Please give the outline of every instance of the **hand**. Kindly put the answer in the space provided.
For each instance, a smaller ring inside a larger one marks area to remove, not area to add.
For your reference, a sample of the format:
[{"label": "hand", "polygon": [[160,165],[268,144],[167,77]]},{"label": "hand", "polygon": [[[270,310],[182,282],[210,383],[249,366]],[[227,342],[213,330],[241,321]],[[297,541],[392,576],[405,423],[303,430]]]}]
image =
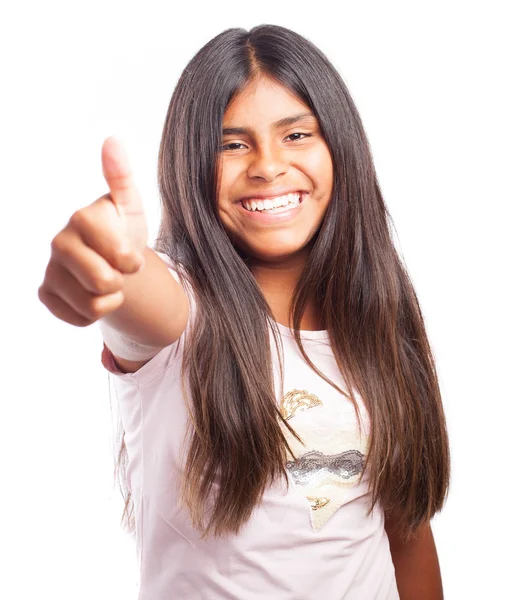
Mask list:
[{"label": "hand", "polygon": [[89,325],[120,307],[124,301],[124,276],[138,272],[145,264],[144,254],[148,238],[147,224],[140,196],[133,181],[128,161],[123,149],[115,138],[107,138],[102,146],[102,161],[103,173],[110,191],[90,205],[75,211],[64,229],[57,234],[51,243],[51,257],[47,266],[44,280],[38,291],[39,300],[58,318],[73,325],[81,327]]}]

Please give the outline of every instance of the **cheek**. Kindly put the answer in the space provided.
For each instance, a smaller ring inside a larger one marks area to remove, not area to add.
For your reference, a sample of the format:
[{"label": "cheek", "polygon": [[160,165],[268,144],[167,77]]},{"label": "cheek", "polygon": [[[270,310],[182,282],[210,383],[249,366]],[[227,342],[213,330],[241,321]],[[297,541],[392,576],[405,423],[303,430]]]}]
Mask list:
[{"label": "cheek", "polygon": [[323,149],[311,155],[305,165],[305,166],[309,173],[312,180],[319,189],[319,192],[323,194],[330,194],[332,190],[333,176],[333,166],[331,156],[327,149]]},{"label": "cheek", "polygon": [[218,190],[217,204],[220,220],[227,230],[234,229],[239,218],[237,214],[238,208],[234,202],[239,195],[242,189],[239,185],[239,180],[241,173],[237,170],[226,168],[222,172]]},{"label": "cheek", "polygon": [[219,173],[220,178],[219,193],[220,197],[228,197],[231,192],[232,187],[239,178],[242,177],[245,167],[242,160],[238,160],[232,161],[224,160],[220,168]]}]

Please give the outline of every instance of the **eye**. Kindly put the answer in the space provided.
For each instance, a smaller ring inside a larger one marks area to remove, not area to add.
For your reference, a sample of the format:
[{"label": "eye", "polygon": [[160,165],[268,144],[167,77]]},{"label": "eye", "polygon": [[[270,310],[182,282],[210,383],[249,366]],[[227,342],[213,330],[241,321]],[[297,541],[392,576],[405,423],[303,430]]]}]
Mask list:
[{"label": "eye", "polygon": [[243,144],[238,142],[231,142],[221,146],[221,150],[224,151],[233,150],[237,150],[246,145]]},{"label": "eye", "polygon": [[[300,132],[297,132],[293,133],[288,136],[284,139],[291,138],[292,138],[291,141],[297,141],[312,136],[312,134],[309,134]],[[301,137],[295,137],[297,136],[303,136]]]}]

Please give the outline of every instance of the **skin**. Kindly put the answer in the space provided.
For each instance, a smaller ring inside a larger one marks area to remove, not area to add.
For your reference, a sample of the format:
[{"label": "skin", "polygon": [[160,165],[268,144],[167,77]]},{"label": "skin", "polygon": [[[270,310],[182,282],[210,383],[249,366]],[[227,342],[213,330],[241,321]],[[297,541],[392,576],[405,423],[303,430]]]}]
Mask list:
[{"label": "skin", "polygon": [[[333,179],[333,165],[329,149],[321,133],[318,122],[307,107],[286,88],[267,77],[259,77],[253,81],[232,101],[224,115],[223,125],[224,131],[218,202],[220,219],[235,245],[248,257],[251,270],[259,284],[278,322],[288,326],[288,311],[292,294],[308,257],[313,237],[321,225],[332,195]],[[259,195],[282,195],[283,191],[303,191],[302,202],[292,218],[270,222],[257,219],[242,206],[239,199]],[[320,329],[315,307],[311,302],[302,323],[302,329]],[[282,119],[309,114],[293,123],[277,124]]]},{"label": "skin", "polygon": [[417,529],[414,537],[408,541],[403,541],[399,532],[399,528],[397,524],[399,517],[392,516],[385,519],[385,529],[389,539],[391,552],[400,600],[444,600],[440,568],[432,531],[429,521],[424,523]]},{"label": "skin", "polygon": [[[276,125],[282,119],[310,112],[308,108],[284,86],[262,75],[252,81],[231,103],[225,113],[223,123],[224,132],[218,201],[220,219],[233,242],[244,255],[277,321],[289,326],[289,310],[291,298],[309,254],[313,237],[320,227],[331,199],[333,183],[333,165],[329,149],[322,135],[316,118],[312,115],[292,123]],[[441,600],[443,596],[438,558],[429,522],[422,525],[411,542],[403,542],[393,517],[385,522],[401,600]],[[300,208],[293,217],[284,221],[259,220],[241,206],[240,199],[261,194],[276,195],[277,190],[305,192]],[[315,303],[311,302],[307,308],[300,327],[306,330],[322,329]]]}]

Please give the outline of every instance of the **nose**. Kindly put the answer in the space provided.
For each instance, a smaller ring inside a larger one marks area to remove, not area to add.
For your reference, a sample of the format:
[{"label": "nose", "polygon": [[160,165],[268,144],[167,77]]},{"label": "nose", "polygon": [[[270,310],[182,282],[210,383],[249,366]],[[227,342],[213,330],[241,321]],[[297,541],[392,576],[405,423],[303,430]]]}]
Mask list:
[{"label": "nose", "polygon": [[288,171],[288,165],[283,154],[279,148],[266,147],[258,149],[249,165],[247,172],[248,177],[262,179],[266,181],[272,181]]}]

